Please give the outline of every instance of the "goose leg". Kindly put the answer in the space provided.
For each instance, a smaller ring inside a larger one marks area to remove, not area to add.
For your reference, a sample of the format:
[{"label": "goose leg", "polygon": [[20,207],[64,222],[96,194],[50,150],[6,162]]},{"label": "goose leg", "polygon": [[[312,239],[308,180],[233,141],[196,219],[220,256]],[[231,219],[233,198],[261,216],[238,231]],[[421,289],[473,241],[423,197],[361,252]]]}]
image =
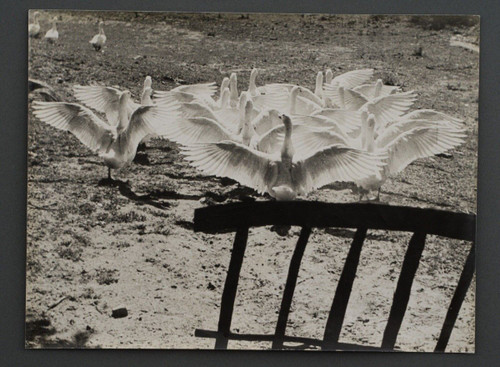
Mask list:
[{"label": "goose leg", "polygon": [[114,180],[113,179],[111,175],[111,169],[112,168],[108,167],[108,179],[110,182]]},{"label": "goose leg", "polygon": [[376,201],[380,201],[380,197],[381,187],[379,187],[378,189],[377,198],[376,196]]}]

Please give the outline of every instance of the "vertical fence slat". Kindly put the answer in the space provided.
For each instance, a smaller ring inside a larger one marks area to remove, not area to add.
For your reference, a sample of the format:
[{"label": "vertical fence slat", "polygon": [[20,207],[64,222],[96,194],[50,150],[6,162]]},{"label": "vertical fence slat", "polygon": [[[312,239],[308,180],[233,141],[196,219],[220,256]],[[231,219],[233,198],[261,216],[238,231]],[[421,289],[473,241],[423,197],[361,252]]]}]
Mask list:
[{"label": "vertical fence slat", "polygon": [[283,346],[285,333],[291,305],[302,258],[311,232],[311,227],[303,227],[293,254],[290,264],[283,296],[274,338],[272,345],[272,349],[281,349]]},{"label": "vertical fence slat", "polygon": [[367,228],[359,228],[356,232],[348,254],[340,277],[338,283],[326,325],[325,330],[322,349],[334,349],[338,342],[349,299],[356,274],[362,248],[367,232]]},{"label": "vertical fence slat", "polygon": [[381,349],[394,349],[398,333],[402,323],[404,315],[406,311],[414,278],[419,265],[422,253],[425,246],[426,233],[415,232],[410,240],[403,263],[400,276],[399,277],[387,325],[384,334]]},{"label": "vertical fence slat", "polygon": [[443,326],[436,346],[434,352],[444,352],[447,345],[463,302],[473,277],[475,268],[475,243],[473,243],[467,258],[456,289],[447,312]]},{"label": "vertical fence slat", "polygon": [[229,335],[237,289],[240,273],[248,238],[248,227],[239,228],[236,233],[231,257],[227,275],[222,296],[220,313],[218,327],[218,334],[215,345],[215,349],[227,349],[228,341],[228,333]]}]

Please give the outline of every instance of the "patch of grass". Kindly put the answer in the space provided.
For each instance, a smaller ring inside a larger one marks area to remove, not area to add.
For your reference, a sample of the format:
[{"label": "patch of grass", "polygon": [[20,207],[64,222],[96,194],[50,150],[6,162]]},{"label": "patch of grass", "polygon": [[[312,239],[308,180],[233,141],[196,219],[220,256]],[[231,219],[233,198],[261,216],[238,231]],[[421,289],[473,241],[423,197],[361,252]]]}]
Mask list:
[{"label": "patch of grass", "polygon": [[133,210],[129,211],[131,212],[123,213],[118,213],[113,217],[113,221],[121,223],[144,222],[147,219],[145,215],[140,214]]},{"label": "patch of grass", "polygon": [[447,28],[463,28],[475,26],[479,23],[479,18],[475,16],[470,16],[466,15],[462,16],[438,15],[433,16],[414,16],[410,17],[410,23],[414,25],[418,26],[424,29],[435,30],[441,30]]},{"label": "patch of grass", "polygon": [[78,245],[75,241],[69,240],[64,240],[59,242],[56,248],[56,252],[61,258],[75,262],[78,262],[81,258],[83,251],[82,247]]},{"label": "patch of grass", "polygon": [[103,285],[108,285],[119,282],[118,281],[118,275],[117,277],[118,270],[114,269],[108,269],[100,268],[96,270],[96,280],[98,284]]}]

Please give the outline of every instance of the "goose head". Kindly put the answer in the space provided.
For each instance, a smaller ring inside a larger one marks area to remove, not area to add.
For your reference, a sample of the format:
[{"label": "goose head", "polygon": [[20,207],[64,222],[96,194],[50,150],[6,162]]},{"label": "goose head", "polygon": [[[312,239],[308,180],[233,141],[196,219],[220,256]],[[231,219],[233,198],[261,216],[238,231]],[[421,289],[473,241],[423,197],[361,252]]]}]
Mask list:
[{"label": "goose head", "polygon": [[102,22],[101,20],[98,24],[99,33],[103,34],[104,32],[103,28],[104,24],[103,20]]},{"label": "goose head", "polygon": [[333,73],[331,69],[329,67],[327,70],[326,68],[325,75],[325,81],[328,85],[329,84],[332,82],[333,78]]},{"label": "goose head", "polygon": [[322,91],[323,85],[323,73],[320,71],[319,71],[316,76],[315,92],[314,92],[317,96],[321,98],[323,95]]},{"label": "goose head", "polygon": [[300,86],[294,86],[291,90],[289,98],[290,115],[291,114],[295,114],[295,108],[296,104],[297,96],[302,93],[302,90]]},{"label": "goose head", "polygon": [[33,18],[35,23],[38,23],[39,18],[40,14],[37,10],[35,13],[34,11]]},{"label": "goose head", "polygon": [[229,79],[228,77],[224,77],[221,83],[220,91],[221,95],[222,93],[223,92],[225,88],[229,87]]},{"label": "goose head", "polygon": [[145,80],[144,81],[144,89],[149,88],[153,87],[152,86],[152,80],[151,76],[146,76]]},{"label": "goose head", "polygon": [[252,93],[256,92],[256,78],[258,74],[258,70],[257,68],[253,68],[250,75],[249,86],[248,90]]},{"label": "goose head", "polygon": [[230,76],[229,81],[229,85],[231,90],[237,90],[237,74],[235,73],[231,73]]},{"label": "goose head", "polygon": [[236,107],[238,98],[237,82],[237,78],[236,73],[231,73],[229,80],[230,96],[230,101],[231,107]]}]

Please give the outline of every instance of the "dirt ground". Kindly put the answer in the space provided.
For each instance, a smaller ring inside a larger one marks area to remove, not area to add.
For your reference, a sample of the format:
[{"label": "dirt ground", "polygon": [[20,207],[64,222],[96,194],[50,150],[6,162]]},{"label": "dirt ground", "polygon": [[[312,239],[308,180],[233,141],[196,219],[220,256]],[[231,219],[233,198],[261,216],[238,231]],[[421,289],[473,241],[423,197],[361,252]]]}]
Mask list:
[{"label": "dirt ground", "polygon": [[[176,144],[156,139],[147,146],[148,163],[130,165],[114,173],[116,178],[130,183],[116,187],[98,185],[108,172],[102,161],[70,134],[54,129],[35,119],[29,107],[28,126],[28,167],[26,333],[26,347],[131,348],[213,348],[214,340],[194,337],[195,328],[215,330],[233,236],[196,233],[192,230],[193,211],[209,202],[223,203],[248,198],[267,200],[226,180],[203,176],[180,158]],[[246,90],[251,67],[258,67],[261,71],[256,83],[292,82],[313,88],[316,72],[330,66],[336,75],[358,68],[375,68],[375,76],[419,95],[414,108],[432,108],[466,120],[467,142],[452,152],[452,156],[418,160],[383,186],[381,200],[392,204],[439,208],[461,212],[476,213],[478,101],[478,53],[450,45],[450,38],[459,35],[476,42],[480,31],[477,25],[419,23],[407,17],[347,17],[315,15],[163,14],[58,12],[59,43],[51,45],[38,38],[30,41],[29,76],[50,83],[66,101],[74,101],[72,85],[98,83],[128,88],[137,99],[145,76],[152,75],[154,89],[167,90],[181,83],[219,82],[231,72],[238,72],[240,90]],[[366,241],[340,341],[379,346],[408,241],[409,234],[371,231]],[[280,237],[266,228],[253,228],[250,235],[237,296],[232,330],[243,333],[273,333],[290,258],[300,230],[293,227],[287,237]],[[412,296],[396,345],[404,351],[432,351],[470,244],[430,236],[412,289]],[[354,232],[334,237],[331,229],[314,229],[305,252],[286,335],[321,338],[332,298]],[[446,351],[474,352],[475,289],[471,286]],[[352,202],[358,199],[348,188],[332,185],[310,194],[306,199],[333,202]],[[103,52],[95,52],[89,43],[102,17],[108,41]],[[268,349],[271,343],[229,342],[229,348]],[[129,312],[126,318],[111,318],[111,310],[123,304]],[[42,32],[49,28],[48,21],[55,14],[41,13]]]}]

